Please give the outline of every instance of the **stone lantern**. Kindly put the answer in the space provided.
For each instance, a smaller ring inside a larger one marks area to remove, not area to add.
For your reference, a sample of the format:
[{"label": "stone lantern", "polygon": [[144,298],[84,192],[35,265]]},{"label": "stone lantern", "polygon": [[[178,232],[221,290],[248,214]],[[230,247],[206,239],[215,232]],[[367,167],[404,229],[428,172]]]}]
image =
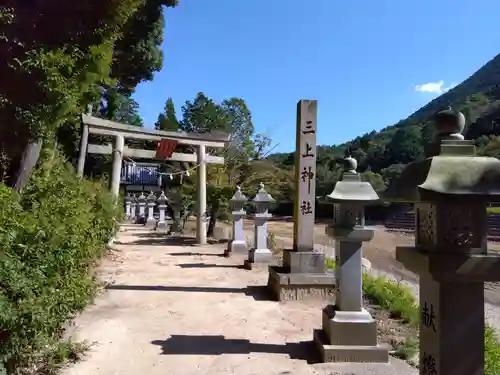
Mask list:
[{"label": "stone lantern", "polygon": [[245,236],[243,224],[243,220],[246,215],[246,210],[245,212],[244,207],[248,199],[242,192],[240,186],[237,186],[237,189],[230,201],[230,203],[232,210],[233,223],[232,230],[232,240],[228,243],[228,247],[224,254],[227,257],[229,257],[233,251],[239,253],[244,252],[248,250],[246,241]]},{"label": "stone lantern", "polygon": [[337,182],[333,191],[327,198],[334,201],[334,218],[333,225],[328,227],[326,231],[329,236],[335,239],[336,265],[335,273],[337,288],[336,292],[335,305],[329,305],[323,309],[323,330],[315,330],[314,339],[320,350],[324,362],[388,362],[388,349],[377,345],[377,323],[363,306],[362,277],[362,243],[371,240],[374,235],[374,231],[364,227],[364,207],[369,204],[378,201],[379,197],[369,182],[363,182],[356,171],[357,163],[348,150],[344,162],[344,169],[341,180]]},{"label": "stone lantern", "polygon": [[419,275],[420,293],[420,374],[484,374],[484,281],[500,281],[500,256],[487,251],[487,202],[500,202],[500,162],[497,158],[477,156],[473,141],[465,140],[462,134],[465,124],[465,115],[450,108],[437,114],[434,119],[436,141],[427,149],[427,159],[410,163],[389,187],[383,198],[393,202],[413,203],[416,217],[415,246],[396,248],[396,259],[408,269]]},{"label": "stone lantern", "polygon": [[272,260],[272,253],[268,246],[267,240],[268,234],[267,222],[272,216],[268,211],[270,203],[275,202],[274,198],[265,191],[264,184],[260,182],[260,187],[253,201],[256,211],[254,215],[254,247],[248,251],[248,258],[245,262],[245,267],[251,269],[253,263],[264,263]]},{"label": "stone lantern", "polygon": [[167,198],[163,190],[161,193],[157,200],[159,213],[159,219],[156,228],[158,230],[165,230],[167,229],[166,218],[166,214],[165,216],[167,205]]},{"label": "stone lantern", "polygon": [[136,195],[132,193],[131,195],[130,193],[130,220],[133,224],[137,219],[137,198],[134,196]]},{"label": "stone lantern", "polygon": [[146,215],[145,211],[146,207],[146,197],[142,191],[141,193],[137,199],[137,203],[139,211],[137,222],[139,224],[144,224],[146,220]]},{"label": "stone lantern", "polygon": [[147,217],[146,222],[145,224],[147,228],[154,228],[156,225],[156,220],[154,217],[154,208],[156,204],[156,197],[152,190],[149,195],[147,197]]},{"label": "stone lantern", "polygon": [[131,204],[132,198],[131,194],[124,196],[125,210],[125,214],[126,220],[130,220],[132,215],[131,208]]}]

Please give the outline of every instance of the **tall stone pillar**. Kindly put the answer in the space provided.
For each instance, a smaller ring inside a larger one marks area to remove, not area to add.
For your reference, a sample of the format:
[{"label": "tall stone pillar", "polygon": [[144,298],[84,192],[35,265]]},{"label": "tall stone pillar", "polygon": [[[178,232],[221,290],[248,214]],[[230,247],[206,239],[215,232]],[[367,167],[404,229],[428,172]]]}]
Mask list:
[{"label": "tall stone pillar", "polygon": [[146,220],[146,197],[142,191],[141,193],[137,199],[138,210],[138,214],[137,223],[140,224],[145,224]]},{"label": "tall stone pillar", "polygon": [[154,208],[156,205],[156,197],[152,190],[149,195],[147,197],[147,217],[146,222],[145,224],[147,228],[153,229],[156,225],[156,220],[154,217]]},{"label": "tall stone pillar", "polygon": [[333,225],[327,228],[328,235],[336,240],[336,268],[335,272],[337,288],[335,305],[328,305],[323,311],[323,330],[315,330],[314,339],[320,351],[324,362],[388,362],[388,349],[377,345],[377,323],[363,306],[362,277],[362,243],[373,239],[374,231],[364,227],[364,205],[378,201],[378,195],[373,189],[370,183],[361,181],[360,176],[356,173],[357,163],[347,150],[344,162],[344,170],[341,180],[335,186],[335,190],[327,197],[335,201]]},{"label": "tall stone pillar", "polygon": [[264,184],[260,182],[260,187],[253,201],[256,211],[254,215],[254,247],[248,251],[248,258],[243,265],[248,269],[252,269],[252,263],[261,263],[270,262],[272,259],[272,251],[268,247],[267,239],[268,237],[267,221],[273,216],[268,212],[269,204],[275,201],[270,194],[265,191]]},{"label": "tall stone pillar", "polygon": [[500,281],[500,256],[496,253],[489,253],[487,247],[487,202],[500,202],[500,162],[497,158],[477,156],[473,141],[468,141],[461,135],[466,121],[462,113],[449,109],[437,114],[434,119],[436,140],[428,149],[427,159],[408,164],[400,176],[391,183],[383,197],[390,201],[414,203],[416,215],[415,245],[410,247],[396,247],[396,259],[411,271],[419,275],[420,293],[420,375],[484,374],[484,281]]},{"label": "tall stone pillar", "polygon": [[157,224],[156,229],[159,230],[165,231],[167,229],[166,218],[166,214],[165,216],[167,205],[167,198],[164,193],[164,191],[162,191],[157,201],[158,205],[159,215],[159,219]]},{"label": "tall stone pillar", "polygon": [[228,247],[224,254],[227,258],[234,252],[239,253],[243,253],[248,250],[244,230],[243,221],[246,215],[246,211],[244,209],[245,204],[248,200],[246,196],[242,192],[239,185],[236,192],[231,199],[230,202],[232,210],[233,223],[232,228],[232,240],[228,243]]},{"label": "tall stone pillar", "polygon": [[116,199],[118,199],[120,187],[120,181],[122,165],[122,161],[124,148],[124,139],[123,135],[115,135],[115,142],[113,148],[113,154],[112,173],[110,187],[116,203]]},{"label": "tall stone pillar", "polygon": [[199,245],[207,245],[207,219],[206,215],[207,209],[206,184],[206,150],[205,145],[199,145],[197,152],[197,162],[198,166],[197,175],[197,221],[196,240]]},{"label": "tall stone pillar", "polygon": [[[82,123],[82,132],[80,142],[79,152],[79,156],[77,166],[77,174],[79,177],[83,177],[83,175],[88,146],[89,130],[89,125]],[[87,113],[90,117],[92,114],[92,105],[90,104],[88,106]]]},{"label": "tall stone pillar", "polygon": [[315,249],[314,242],[315,208],[316,194],[315,190],[316,172],[316,156],[317,100],[300,100],[297,105],[296,147],[295,158],[295,180],[296,190],[294,202],[294,219],[293,248],[284,250],[282,267],[270,266],[269,271],[268,288],[277,300],[292,300],[313,298],[317,297],[324,298],[334,293],[334,275],[325,271],[325,256],[322,250]]}]

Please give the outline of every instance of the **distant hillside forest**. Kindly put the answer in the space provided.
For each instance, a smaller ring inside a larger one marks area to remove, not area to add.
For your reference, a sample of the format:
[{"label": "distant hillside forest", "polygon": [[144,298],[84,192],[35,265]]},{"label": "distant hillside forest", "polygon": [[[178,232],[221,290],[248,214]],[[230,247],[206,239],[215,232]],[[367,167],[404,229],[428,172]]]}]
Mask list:
[{"label": "distant hillside forest", "polygon": [[[358,170],[366,181],[370,181],[377,191],[384,190],[393,178],[398,175],[407,163],[424,158],[424,147],[433,137],[433,129],[430,119],[437,112],[450,106],[464,114],[467,120],[467,125],[464,136],[475,141],[479,154],[496,157],[500,157],[500,56],[499,54],[470,77],[457,86],[427,104],[405,119],[378,132],[373,131],[344,144],[328,146],[318,146],[317,176],[317,196],[323,196],[331,192],[340,172],[334,160],[342,156],[346,148],[351,148],[359,166]],[[294,153],[271,154],[267,159],[275,163],[284,169],[293,169]]]}]

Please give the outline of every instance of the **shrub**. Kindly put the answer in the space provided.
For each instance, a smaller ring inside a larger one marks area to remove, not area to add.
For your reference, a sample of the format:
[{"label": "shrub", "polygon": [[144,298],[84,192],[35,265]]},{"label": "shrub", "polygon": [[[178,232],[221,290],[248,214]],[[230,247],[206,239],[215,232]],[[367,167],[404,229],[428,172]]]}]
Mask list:
[{"label": "shrub", "polygon": [[88,304],[96,292],[97,285],[92,268],[105,253],[105,245],[117,227],[116,219],[119,214],[107,189],[99,183],[79,179],[73,170],[66,165],[58,151],[44,151],[41,164],[32,177],[29,184],[20,196],[4,185],[0,183],[0,255],[0,362],[8,374],[20,374],[48,371],[42,370],[49,360],[53,360],[55,351],[60,353],[59,341],[65,324]]}]

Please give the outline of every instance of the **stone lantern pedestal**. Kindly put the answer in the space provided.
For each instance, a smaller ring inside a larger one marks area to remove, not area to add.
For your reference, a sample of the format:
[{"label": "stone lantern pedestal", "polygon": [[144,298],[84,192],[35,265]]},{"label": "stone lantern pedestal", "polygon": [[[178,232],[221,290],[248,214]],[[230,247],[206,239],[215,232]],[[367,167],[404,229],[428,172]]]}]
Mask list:
[{"label": "stone lantern pedestal", "polygon": [[146,197],[142,191],[140,195],[137,199],[138,211],[138,215],[136,223],[139,224],[145,224],[146,220]]},{"label": "stone lantern pedestal", "polygon": [[156,230],[165,231],[167,230],[166,215],[165,215],[167,207],[167,198],[164,193],[164,191],[162,191],[157,201],[158,205],[159,214],[159,218],[158,222],[156,226]]},{"label": "stone lantern pedestal", "polygon": [[236,192],[230,201],[232,208],[233,225],[232,226],[232,240],[228,244],[228,249],[224,252],[224,256],[229,257],[233,252],[240,253],[245,253],[248,249],[245,236],[243,224],[243,220],[246,215],[246,211],[244,209],[244,205],[248,200],[246,196],[241,192],[241,188],[238,186]]},{"label": "stone lantern pedestal", "polygon": [[133,224],[134,223],[137,221],[137,199],[134,194],[131,194],[130,199],[130,220]]},{"label": "stone lantern pedestal", "polygon": [[500,281],[500,255],[487,252],[487,202],[500,202],[500,162],[497,158],[476,156],[474,142],[464,140],[462,134],[466,118],[459,112],[454,112],[451,108],[435,116],[436,140],[428,149],[428,156],[426,160],[410,163],[403,171],[400,177],[392,182],[383,198],[392,201],[414,203],[416,215],[415,247],[396,247],[396,258],[408,269],[419,275],[420,293],[420,374],[484,374],[484,281]]},{"label": "stone lantern pedestal", "polygon": [[154,217],[154,208],[156,204],[156,198],[155,194],[151,191],[149,195],[147,197],[147,216],[145,226],[150,229],[153,229],[156,225],[156,220]]},{"label": "stone lantern pedestal", "polygon": [[268,212],[269,204],[275,201],[270,194],[267,193],[264,188],[264,184],[261,183],[256,196],[254,197],[253,202],[255,204],[256,212],[254,216],[254,247],[248,251],[248,258],[244,263],[244,267],[251,270],[253,263],[266,263],[272,261],[273,256],[272,251],[268,248],[268,244],[267,240],[268,234],[267,221],[273,216]]},{"label": "stone lantern pedestal", "polygon": [[127,221],[130,221],[132,217],[131,205],[132,197],[131,195],[128,195],[124,197],[125,207],[125,216]]},{"label": "stone lantern pedestal", "polygon": [[335,305],[328,305],[323,311],[323,329],[314,331],[314,339],[320,351],[324,362],[388,362],[388,349],[377,345],[377,323],[363,306],[362,277],[362,243],[373,239],[374,231],[364,227],[364,205],[378,200],[378,196],[369,183],[361,181],[360,177],[356,172],[357,162],[348,154],[344,160],[345,164],[342,180],[337,182],[334,191],[327,197],[335,201],[333,225],[327,228],[327,234],[336,240],[336,292]]}]

